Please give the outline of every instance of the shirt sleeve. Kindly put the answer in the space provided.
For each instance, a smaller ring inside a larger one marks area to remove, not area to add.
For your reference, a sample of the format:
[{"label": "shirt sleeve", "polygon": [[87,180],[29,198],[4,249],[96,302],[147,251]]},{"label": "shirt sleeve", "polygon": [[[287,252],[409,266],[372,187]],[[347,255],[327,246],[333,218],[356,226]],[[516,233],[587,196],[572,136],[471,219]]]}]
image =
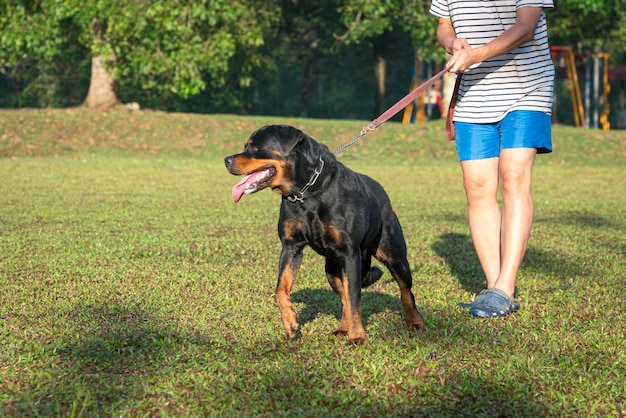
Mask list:
[{"label": "shirt sleeve", "polygon": [[446,18],[450,18],[450,12],[449,14],[448,4],[447,0],[432,0],[432,2],[430,8],[430,13],[438,17]]},{"label": "shirt sleeve", "polygon": [[552,0],[517,0],[516,4],[516,8],[525,7],[541,7],[545,9],[550,9],[554,8],[554,1]]}]

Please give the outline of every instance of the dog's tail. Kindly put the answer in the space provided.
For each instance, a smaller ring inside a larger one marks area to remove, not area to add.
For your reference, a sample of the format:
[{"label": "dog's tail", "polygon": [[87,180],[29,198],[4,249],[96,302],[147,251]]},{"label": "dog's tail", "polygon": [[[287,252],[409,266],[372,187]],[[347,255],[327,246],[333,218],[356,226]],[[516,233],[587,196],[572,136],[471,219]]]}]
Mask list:
[{"label": "dog's tail", "polygon": [[379,268],[374,266],[363,276],[362,281],[362,287],[364,288],[369,286],[373,284],[381,278],[383,274],[383,271]]}]

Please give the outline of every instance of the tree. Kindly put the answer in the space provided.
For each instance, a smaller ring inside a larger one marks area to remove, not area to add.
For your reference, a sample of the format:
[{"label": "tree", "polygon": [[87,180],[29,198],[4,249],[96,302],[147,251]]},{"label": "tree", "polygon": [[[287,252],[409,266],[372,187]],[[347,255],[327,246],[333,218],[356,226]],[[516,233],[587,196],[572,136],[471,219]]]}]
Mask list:
[{"label": "tree", "polygon": [[339,18],[338,9],[341,3],[339,0],[320,0],[316,1],[298,0],[280,0],[280,5],[282,18],[278,27],[277,33],[268,41],[266,50],[275,63],[280,63],[281,68],[273,68],[277,71],[284,71],[288,69],[294,69],[298,71],[299,87],[298,96],[295,101],[296,111],[302,116],[309,116],[310,104],[314,95],[314,89],[320,80],[321,72],[321,62],[326,58],[336,53],[335,47],[337,42],[332,35],[333,30],[336,29]]},{"label": "tree", "polygon": [[80,31],[79,42],[90,50],[92,66],[90,87],[84,105],[94,108],[111,106],[119,103],[118,82],[123,78],[156,93],[173,94],[185,98],[198,94],[209,86],[216,88],[225,84],[233,57],[239,55],[238,81],[242,87],[250,83],[252,72],[259,62],[255,52],[264,41],[264,37],[280,16],[274,2],[255,0],[212,0],[171,2],[166,0],[141,1],[107,0],[84,1],[76,0],[9,0],[0,4],[0,61],[9,66],[17,65],[26,59],[50,61],[63,54],[62,48],[68,27],[76,27]]},{"label": "tree", "polygon": [[610,53],[613,58],[619,58],[626,50],[626,5],[624,0],[556,0],[555,9],[547,13],[550,42],[554,45],[567,45],[579,52],[593,51],[595,47],[600,47],[602,51]]},{"label": "tree", "polygon": [[376,115],[384,111],[385,82],[387,61],[387,52],[392,47],[389,43],[389,34],[393,31],[399,31],[409,33],[412,43],[422,56],[432,58],[443,55],[436,42],[435,34],[437,19],[429,13],[430,2],[421,0],[406,1],[402,0],[373,1],[369,0],[346,0],[342,9],[342,21],[347,29],[343,34],[335,35],[340,39],[348,43],[366,43],[370,45],[374,56],[374,72],[376,79]]}]

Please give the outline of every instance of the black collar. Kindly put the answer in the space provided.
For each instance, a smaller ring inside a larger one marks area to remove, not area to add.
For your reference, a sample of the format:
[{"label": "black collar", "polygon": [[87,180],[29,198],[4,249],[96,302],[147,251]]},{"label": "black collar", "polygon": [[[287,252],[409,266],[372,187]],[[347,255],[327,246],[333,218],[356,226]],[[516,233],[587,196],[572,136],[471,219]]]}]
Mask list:
[{"label": "black collar", "polygon": [[304,203],[304,194],[310,187],[314,185],[317,180],[322,172],[325,164],[322,158],[322,154],[320,152],[319,162],[313,174],[306,185],[302,188],[300,192],[287,196],[287,199],[291,202],[295,202],[299,201],[300,203]]}]

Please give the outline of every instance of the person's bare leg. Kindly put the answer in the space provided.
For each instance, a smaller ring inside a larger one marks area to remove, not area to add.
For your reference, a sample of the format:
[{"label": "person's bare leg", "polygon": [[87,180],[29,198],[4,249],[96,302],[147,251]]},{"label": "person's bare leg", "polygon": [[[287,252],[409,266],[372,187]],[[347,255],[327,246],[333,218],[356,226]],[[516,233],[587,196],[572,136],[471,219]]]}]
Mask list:
[{"label": "person's bare leg", "polygon": [[499,158],[490,158],[477,160],[462,161],[461,165],[463,172],[464,187],[466,192],[468,208],[468,217],[471,237],[481,265],[487,280],[487,287],[494,287],[500,274],[500,267],[501,213],[497,197],[499,177]]},{"label": "person's bare leg", "polygon": [[502,149],[500,157],[500,189],[503,203],[501,221],[501,249],[499,273],[495,283],[488,283],[488,287],[494,287],[503,291],[513,298],[517,276],[529,239],[533,220],[534,210],[531,191],[532,170],[536,154],[535,148]]},{"label": "person's bare leg", "polygon": [[[468,205],[468,214],[470,231],[476,252],[486,277],[488,288],[498,288],[513,298],[517,276],[529,239],[533,217],[533,205],[531,191],[532,170],[536,153],[535,149],[522,148],[503,150],[500,158],[466,161],[461,162]],[[501,211],[497,199],[498,186],[502,194],[503,206]]]}]

